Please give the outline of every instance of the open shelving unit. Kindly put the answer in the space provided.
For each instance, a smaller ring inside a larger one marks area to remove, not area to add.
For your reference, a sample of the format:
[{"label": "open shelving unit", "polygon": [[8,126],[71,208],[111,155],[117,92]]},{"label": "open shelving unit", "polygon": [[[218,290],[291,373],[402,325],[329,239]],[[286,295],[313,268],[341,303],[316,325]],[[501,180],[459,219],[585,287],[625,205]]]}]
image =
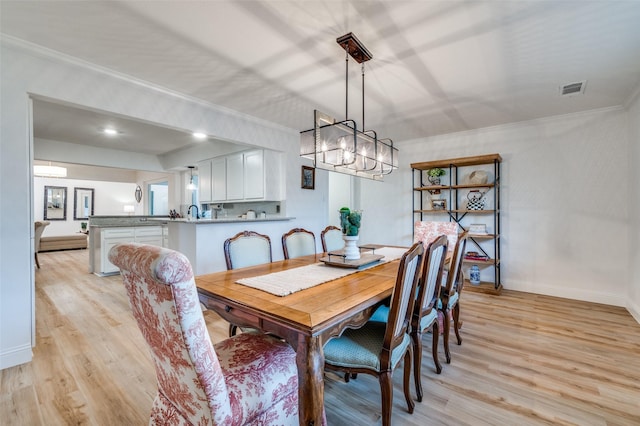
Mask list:
[{"label": "open shelving unit", "polygon": [[[500,255],[500,238],[501,234],[500,223],[500,167],[502,159],[499,153],[477,156],[413,163],[411,165],[413,176],[413,221],[440,220],[444,217],[457,223],[461,232],[469,230],[471,224],[485,225],[487,234],[469,234],[466,251],[477,251],[480,255],[485,256],[486,260],[463,259],[464,275],[468,277],[468,270],[473,265],[477,265],[481,271],[481,281],[479,285],[472,285],[466,280],[468,287],[499,295],[502,289]],[[483,200],[484,204],[482,209],[467,209],[467,198],[470,191],[483,191]],[[442,168],[447,172],[439,184],[433,184],[429,179],[428,171],[435,168]],[[486,183],[469,183],[468,178],[473,171],[487,172],[488,178]],[[444,208],[434,209],[434,204],[444,204]]]}]

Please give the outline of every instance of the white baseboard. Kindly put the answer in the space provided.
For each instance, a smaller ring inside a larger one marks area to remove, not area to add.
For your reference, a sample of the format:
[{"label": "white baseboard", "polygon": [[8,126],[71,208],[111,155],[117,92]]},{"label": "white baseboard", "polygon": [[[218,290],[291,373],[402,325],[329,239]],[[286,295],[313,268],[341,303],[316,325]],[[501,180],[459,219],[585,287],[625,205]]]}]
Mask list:
[{"label": "white baseboard", "polygon": [[[533,285],[529,282],[509,280],[508,285],[502,285],[506,289],[564,298],[603,304],[628,308],[628,300],[624,295],[609,291],[600,291],[551,286],[539,285]],[[639,318],[634,315],[634,318]]]},{"label": "white baseboard", "polygon": [[636,304],[632,302],[634,301],[629,300],[627,305],[626,307],[627,309],[636,321],[640,324],[640,307]]},{"label": "white baseboard", "polygon": [[31,362],[33,355],[32,349],[31,345],[23,345],[25,346],[15,347],[3,352],[0,355],[0,370],[26,363]]}]

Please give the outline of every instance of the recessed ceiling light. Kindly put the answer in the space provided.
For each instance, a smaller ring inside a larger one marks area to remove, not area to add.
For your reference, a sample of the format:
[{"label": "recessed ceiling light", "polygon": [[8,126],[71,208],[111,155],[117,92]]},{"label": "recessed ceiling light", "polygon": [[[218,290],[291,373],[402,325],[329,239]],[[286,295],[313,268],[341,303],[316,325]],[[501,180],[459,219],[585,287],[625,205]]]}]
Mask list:
[{"label": "recessed ceiling light", "polygon": [[207,138],[207,135],[205,133],[199,132],[195,132],[191,135],[197,139],[203,140]]},{"label": "recessed ceiling light", "polygon": [[118,131],[112,128],[106,128],[102,131],[106,134],[112,136],[118,135],[119,133]]}]

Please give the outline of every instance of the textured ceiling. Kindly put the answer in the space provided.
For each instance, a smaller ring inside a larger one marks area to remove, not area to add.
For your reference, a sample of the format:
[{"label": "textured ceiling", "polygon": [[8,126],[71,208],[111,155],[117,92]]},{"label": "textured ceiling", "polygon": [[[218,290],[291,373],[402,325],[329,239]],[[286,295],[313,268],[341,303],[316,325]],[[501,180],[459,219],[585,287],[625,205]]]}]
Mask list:
[{"label": "textured ceiling", "polygon": [[[334,40],[352,31],[374,56],[365,66],[366,128],[375,129],[379,135],[398,141],[604,107],[624,105],[640,83],[640,1],[399,1],[30,1],[1,1],[1,33],[36,44],[179,92],[299,130],[311,128],[314,108],[345,119],[345,77],[344,52]],[[353,62],[350,68],[349,117],[362,123],[360,67]],[[559,96],[559,85],[587,79],[585,95]],[[43,120],[56,112],[34,117]],[[41,129],[52,126],[35,123]],[[128,143],[135,148],[134,137]],[[49,138],[42,132],[36,136]]]}]

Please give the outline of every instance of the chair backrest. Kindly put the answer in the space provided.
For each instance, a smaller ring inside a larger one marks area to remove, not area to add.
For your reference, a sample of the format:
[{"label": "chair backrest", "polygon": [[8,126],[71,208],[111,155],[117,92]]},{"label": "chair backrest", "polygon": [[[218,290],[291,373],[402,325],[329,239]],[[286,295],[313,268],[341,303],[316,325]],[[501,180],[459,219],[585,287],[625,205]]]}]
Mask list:
[{"label": "chair backrest", "polygon": [[447,277],[446,285],[444,290],[447,295],[452,296],[456,291],[461,293],[464,282],[462,275],[462,266],[468,233],[466,231],[458,237],[458,241],[454,249]]},{"label": "chair backrest", "polygon": [[387,323],[381,356],[381,366],[389,366],[391,361],[390,357],[393,350],[396,347],[402,342],[407,331],[414,304],[414,297],[423,256],[423,245],[420,243],[415,243],[411,247],[401,258],[395,284],[391,298],[390,308]]},{"label": "chair backrest", "polygon": [[272,257],[271,242],[269,236],[252,231],[243,231],[228,239],[224,243],[224,249],[226,264],[228,270],[235,269],[272,262]]},{"label": "chair backrest", "polygon": [[448,252],[451,253],[457,242],[459,234],[458,233],[458,225],[455,221],[444,222],[416,221],[414,227],[414,242],[422,241],[425,247],[441,235],[446,235],[448,240]]},{"label": "chair backrest", "polygon": [[315,238],[313,232],[300,228],[294,228],[282,236],[282,244],[285,259],[290,259],[302,256],[314,254],[316,253]]},{"label": "chair backrest", "polygon": [[429,313],[435,308],[440,292],[447,249],[447,237],[442,235],[427,246],[423,256],[424,258],[422,270],[420,274],[418,295],[414,312],[414,320],[420,321],[423,316]]},{"label": "chair backrest", "polygon": [[342,237],[342,233],[341,229],[335,226],[331,225],[325,228],[321,233],[321,240],[324,253],[325,252],[330,252],[338,250],[343,249],[345,244]]},{"label": "chair backrest", "polygon": [[40,247],[40,240],[43,232],[46,226],[47,226],[51,223],[48,221],[35,221],[34,226],[35,230],[34,231],[34,245],[36,254],[39,251]]},{"label": "chair backrest", "polygon": [[157,376],[159,396],[165,397],[184,419],[189,419],[194,424],[225,424],[233,416],[228,392],[216,353],[210,339],[201,310],[191,266],[187,258],[178,252],[160,247],[135,243],[125,243],[114,246],[109,253],[109,261],[120,268],[123,280],[134,316],[151,352]]}]

